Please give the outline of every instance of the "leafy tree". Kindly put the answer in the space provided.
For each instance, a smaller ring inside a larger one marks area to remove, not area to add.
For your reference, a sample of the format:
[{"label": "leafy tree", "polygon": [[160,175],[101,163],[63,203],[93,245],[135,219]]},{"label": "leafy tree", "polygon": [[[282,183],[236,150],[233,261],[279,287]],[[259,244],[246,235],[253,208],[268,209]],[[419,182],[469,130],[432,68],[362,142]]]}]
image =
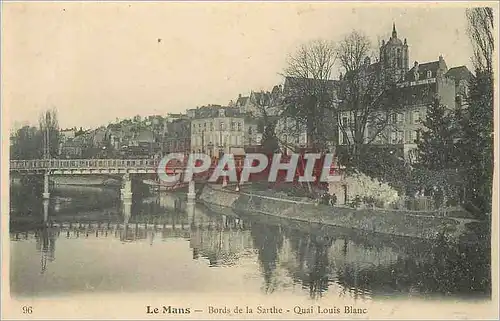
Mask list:
[{"label": "leafy tree", "polygon": [[[33,159],[42,158],[46,156],[55,157],[58,155],[60,138],[56,112],[54,109],[41,114],[39,122],[39,128],[29,126],[25,126],[19,129],[12,137],[12,144],[10,152],[10,157],[13,159]],[[48,146],[48,150],[45,150],[46,146]],[[45,144],[48,140],[49,144]]]},{"label": "leafy tree", "polygon": [[476,77],[472,80],[470,88],[469,108],[463,112],[460,122],[463,136],[459,143],[459,152],[461,165],[466,169],[467,187],[466,185],[467,198],[474,205],[479,208],[482,212],[487,213],[491,212],[492,198],[493,164],[493,83],[491,75],[487,72],[477,70]]},{"label": "leafy tree", "polygon": [[461,198],[462,172],[457,161],[457,144],[460,132],[456,119],[457,112],[452,112],[439,102],[438,98],[427,109],[426,117],[422,124],[426,127],[421,132],[421,137],[417,143],[420,162],[413,174],[414,181],[419,188],[432,194],[437,206],[444,206],[448,205],[450,197],[454,202]]},{"label": "leafy tree", "polygon": [[42,142],[41,143],[42,137],[39,130],[35,127],[29,126],[24,126],[15,132],[11,139],[12,139],[12,144],[10,148],[10,159],[20,160],[33,159],[41,158],[42,154],[42,148],[41,150]]},{"label": "leafy tree", "polygon": [[433,104],[428,107],[425,120],[422,122],[425,127],[421,132],[421,139],[417,142],[419,153],[420,163],[430,170],[442,170],[451,168],[456,165],[456,148],[455,143],[458,133],[454,113],[449,113],[447,109],[437,98]]}]

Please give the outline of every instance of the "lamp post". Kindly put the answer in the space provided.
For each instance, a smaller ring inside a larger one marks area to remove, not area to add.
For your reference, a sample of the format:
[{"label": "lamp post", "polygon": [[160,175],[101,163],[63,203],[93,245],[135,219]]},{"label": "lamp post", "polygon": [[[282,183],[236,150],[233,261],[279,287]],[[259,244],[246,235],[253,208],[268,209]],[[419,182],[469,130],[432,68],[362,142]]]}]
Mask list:
[{"label": "lamp post", "polygon": [[213,156],[213,146],[214,146],[212,142],[209,142],[208,147],[209,151],[209,155],[211,159]]},{"label": "lamp post", "polygon": [[202,140],[201,138],[202,142],[202,152],[204,155],[205,151],[205,145],[204,141],[205,129],[203,129],[201,133],[202,137],[201,135]]}]

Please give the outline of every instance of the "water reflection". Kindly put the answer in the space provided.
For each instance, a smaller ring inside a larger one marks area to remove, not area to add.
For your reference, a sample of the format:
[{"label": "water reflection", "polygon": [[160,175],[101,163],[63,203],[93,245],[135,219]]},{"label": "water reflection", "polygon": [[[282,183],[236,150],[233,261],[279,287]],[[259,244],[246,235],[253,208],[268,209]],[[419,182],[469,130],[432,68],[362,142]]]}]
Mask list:
[{"label": "water reflection", "polygon": [[[74,210],[71,215],[56,209],[47,202],[42,202],[43,221],[32,215],[32,221],[41,223],[11,230],[12,245],[19,244],[12,252],[12,292],[33,295],[43,291],[24,280],[62,292],[87,291],[87,281],[58,282],[60,277],[67,281],[79,277],[72,269],[72,261],[82,253],[86,256],[82,268],[91,267],[97,272],[85,271],[87,278],[93,279],[105,275],[110,280],[97,282],[91,286],[93,290],[108,291],[119,288],[123,291],[139,291],[142,286],[166,291],[169,285],[161,282],[165,272],[161,269],[148,271],[156,265],[169,268],[179,262],[180,270],[169,275],[169,279],[186,280],[177,290],[195,290],[203,286],[203,282],[187,282],[198,275],[207,283],[218,269],[225,269],[223,279],[218,278],[211,290],[233,291],[236,280],[242,281],[238,291],[249,292],[255,282],[262,293],[292,292],[297,285],[313,299],[319,299],[326,294],[364,298],[392,295],[409,295],[477,293],[490,294],[489,264],[488,251],[476,248],[448,246],[444,243],[435,245],[418,243],[414,241],[368,235],[307,224],[273,220],[258,215],[242,216],[227,212],[223,214],[214,212],[198,204],[186,204],[184,195],[172,194],[152,197],[111,207],[99,203],[100,198],[87,209]],[[51,279],[38,279],[26,267],[34,263],[34,257],[28,254],[29,248],[20,244],[33,244],[40,263],[41,274],[46,275],[50,271]],[[119,260],[126,262],[140,261],[141,270],[135,270],[127,264],[121,265],[112,273],[107,270],[110,258],[117,250],[121,253]],[[20,227],[27,221],[20,212],[11,211],[11,220],[22,218]],[[68,203],[79,203],[78,199],[72,198]],[[202,271],[196,262],[209,269]],[[171,250],[158,252],[157,247]],[[99,212],[92,210],[101,205]],[[143,243],[150,246],[134,246]],[[117,240],[122,247],[115,246]],[[190,261],[184,261],[187,254]]]}]

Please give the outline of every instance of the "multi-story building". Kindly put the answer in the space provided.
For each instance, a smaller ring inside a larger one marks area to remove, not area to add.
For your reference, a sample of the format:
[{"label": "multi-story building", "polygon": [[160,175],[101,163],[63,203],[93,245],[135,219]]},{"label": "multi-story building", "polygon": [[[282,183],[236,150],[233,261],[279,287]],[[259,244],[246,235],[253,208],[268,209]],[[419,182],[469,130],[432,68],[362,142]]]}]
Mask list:
[{"label": "multi-story building", "polygon": [[271,92],[267,91],[251,91],[250,96],[243,96],[240,94],[234,105],[234,107],[239,109],[240,113],[253,115],[251,116],[258,118],[262,117],[265,112],[268,115],[276,114],[277,111],[275,107],[278,107],[282,102],[282,94],[283,90],[281,85],[276,85]]},{"label": "multi-story building", "polygon": [[[365,124],[363,143],[387,147],[390,146],[401,151],[404,156],[411,161],[415,161],[417,144],[420,132],[423,128],[422,121],[426,116],[427,108],[437,100],[452,111],[458,104],[463,105],[468,95],[468,83],[472,75],[465,65],[449,69],[442,55],[438,60],[424,63],[415,62],[410,70],[407,40],[401,41],[398,36],[394,25],[392,35],[388,42],[381,42],[379,61],[373,64],[369,64],[369,59],[357,72],[376,76],[377,83],[371,86],[377,86],[378,102],[380,106],[379,110],[374,109]],[[352,126],[360,126],[355,124],[356,112],[346,108],[341,111],[339,117],[339,145],[353,144]]]},{"label": "multi-story building", "polygon": [[59,141],[59,154],[62,154],[62,150],[63,146],[66,142],[74,139],[75,137],[76,132],[76,128],[69,128],[71,129],[66,129],[60,130]]},{"label": "multi-story building", "polygon": [[218,156],[224,153],[230,153],[231,149],[235,147],[243,147],[249,143],[260,144],[261,135],[259,137],[258,125],[257,121],[247,114],[241,113],[238,108],[217,106],[216,108],[210,105],[207,109],[206,107],[199,108],[197,113],[191,121],[191,151],[194,153],[205,153],[211,156]]}]

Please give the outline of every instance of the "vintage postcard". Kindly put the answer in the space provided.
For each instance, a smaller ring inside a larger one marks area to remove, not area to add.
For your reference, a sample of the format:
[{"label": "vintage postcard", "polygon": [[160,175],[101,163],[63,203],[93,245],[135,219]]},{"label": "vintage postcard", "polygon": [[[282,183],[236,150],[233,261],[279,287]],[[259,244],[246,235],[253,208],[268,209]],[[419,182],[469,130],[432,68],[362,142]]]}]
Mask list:
[{"label": "vintage postcard", "polygon": [[199,2],[83,2],[3,1],[1,38],[2,168],[2,319],[172,319],[498,319],[498,154],[497,145],[498,105],[498,4],[494,2]]}]

